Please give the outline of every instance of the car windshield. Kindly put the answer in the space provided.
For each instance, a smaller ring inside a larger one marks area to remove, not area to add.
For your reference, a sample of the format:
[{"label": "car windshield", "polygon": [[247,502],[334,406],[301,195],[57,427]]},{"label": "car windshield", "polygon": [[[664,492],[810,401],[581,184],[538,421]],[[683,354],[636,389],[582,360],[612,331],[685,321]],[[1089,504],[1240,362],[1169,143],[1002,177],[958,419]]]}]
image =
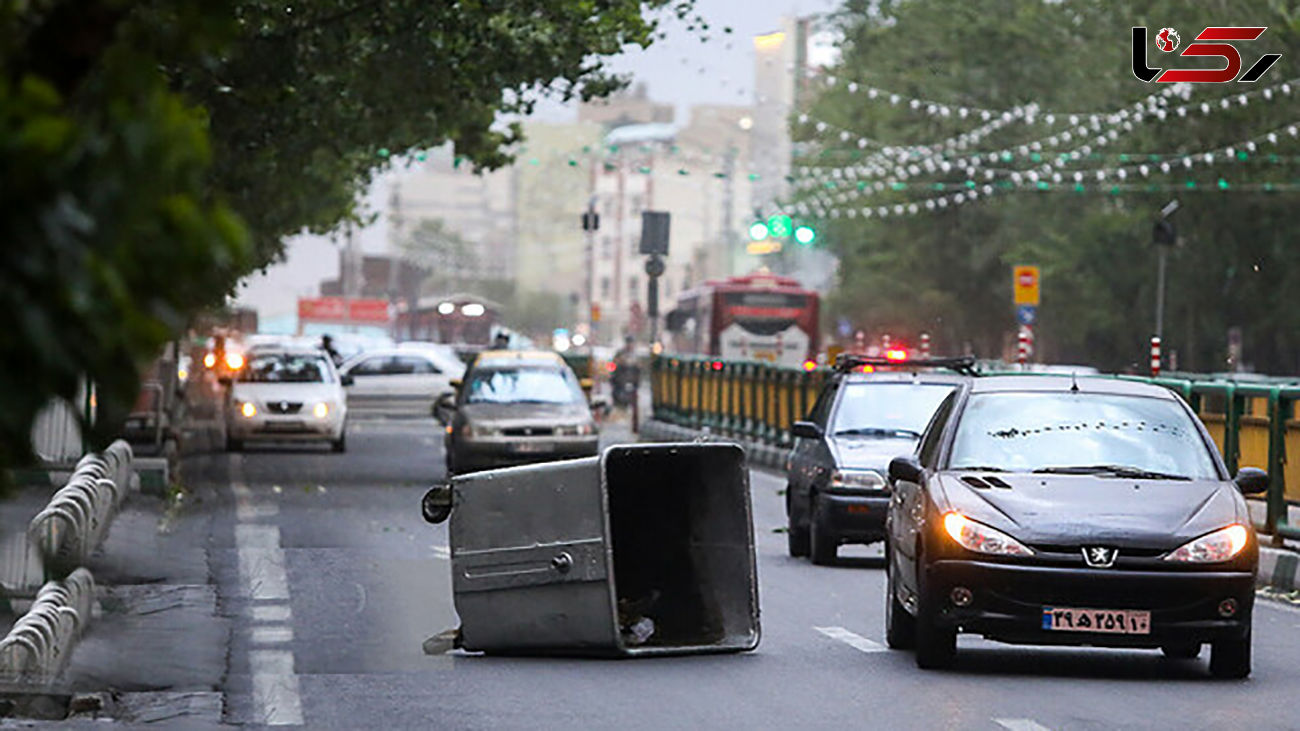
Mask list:
[{"label": "car windshield", "polygon": [[1172,399],[1112,394],[1081,393],[1001,392],[972,395],[959,420],[948,469],[983,468],[1011,471],[1186,479],[1219,479],[1216,467],[1202,436],[1184,408]]},{"label": "car windshield", "polygon": [[525,368],[476,369],[471,373],[467,387],[466,403],[546,403],[561,404],[578,402],[583,399],[582,391],[573,376],[566,371],[553,368]]},{"label": "car windshield", "polygon": [[946,384],[902,383],[878,383],[866,382],[845,384],[833,422],[832,431],[837,436],[856,436],[898,435],[920,437],[937,407],[953,390],[954,386]]},{"label": "car windshield", "polygon": [[329,368],[322,356],[303,354],[289,354],[277,353],[254,355],[240,374],[239,381],[244,382],[269,383],[322,383],[330,381]]}]

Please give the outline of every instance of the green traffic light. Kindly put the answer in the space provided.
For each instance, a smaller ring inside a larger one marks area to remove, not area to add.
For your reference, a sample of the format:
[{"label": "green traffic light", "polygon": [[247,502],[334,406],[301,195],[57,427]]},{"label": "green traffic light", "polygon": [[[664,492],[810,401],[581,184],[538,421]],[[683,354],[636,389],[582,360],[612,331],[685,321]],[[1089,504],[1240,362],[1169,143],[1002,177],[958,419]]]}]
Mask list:
[{"label": "green traffic light", "polygon": [[816,232],[812,227],[805,225],[800,225],[794,229],[794,237],[797,243],[806,246],[810,245],[816,240]]},{"label": "green traffic light", "polygon": [[775,238],[781,239],[790,238],[793,228],[791,216],[783,214],[777,214],[770,217],[767,222],[767,228],[771,236]]},{"label": "green traffic light", "polygon": [[761,221],[756,221],[750,225],[748,232],[750,239],[754,241],[760,241],[769,237],[769,228],[767,224]]}]

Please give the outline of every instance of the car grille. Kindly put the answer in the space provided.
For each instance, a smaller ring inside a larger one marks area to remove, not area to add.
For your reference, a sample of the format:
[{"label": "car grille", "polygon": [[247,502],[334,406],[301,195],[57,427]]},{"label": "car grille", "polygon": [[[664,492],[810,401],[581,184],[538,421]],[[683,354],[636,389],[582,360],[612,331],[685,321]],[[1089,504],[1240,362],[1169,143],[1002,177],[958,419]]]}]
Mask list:
[{"label": "car grille", "polygon": [[302,402],[274,401],[266,403],[267,411],[274,414],[297,414],[303,406]]},{"label": "car grille", "polygon": [[515,427],[502,429],[503,436],[519,437],[542,436],[552,436],[554,432],[554,427],[538,426],[531,426],[527,427]]}]

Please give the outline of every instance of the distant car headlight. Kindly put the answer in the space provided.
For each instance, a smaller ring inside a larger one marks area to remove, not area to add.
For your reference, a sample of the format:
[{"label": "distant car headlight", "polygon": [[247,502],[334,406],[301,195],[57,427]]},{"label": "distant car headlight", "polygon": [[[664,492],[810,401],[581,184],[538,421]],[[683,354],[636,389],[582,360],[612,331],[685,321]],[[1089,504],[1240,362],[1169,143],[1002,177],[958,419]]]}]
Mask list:
[{"label": "distant car headlight", "polygon": [[251,402],[241,402],[237,404],[240,414],[246,418],[253,418],[257,413],[257,407]]},{"label": "distant car headlight", "polygon": [[1215,563],[1229,560],[1241,552],[1247,545],[1249,538],[1249,532],[1245,525],[1233,524],[1200,537],[1185,544],[1165,557],[1163,560],[1190,563]]},{"label": "distant car headlight", "polygon": [[1015,556],[1032,556],[1033,551],[1005,533],[972,520],[957,512],[948,512],[943,517],[943,525],[946,532],[955,542],[967,549],[975,552],[994,555]]},{"label": "distant car headlight", "polygon": [[330,414],[330,405],[324,402],[319,402],[314,405],[312,412],[315,417],[319,419],[324,419]]},{"label": "distant car headlight", "polygon": [[244,366],[245,360],[242,354],[235,352],[227,352],[225,356],[226,365],[231,370],[239,370]]},{"label": "distant car headlight", "polygon": [[595,427],[593,423],[588,422],[575,425],[564,425],[556,427],[555,432],[556,436],[587,436],[595,433]]},{"label": "distant car headlight", "polygon": [[837,470],[832,473],[831,480],[831,488],[840,488],[882,489],[886,487],[886,481],[878,472],[871,470]]}]

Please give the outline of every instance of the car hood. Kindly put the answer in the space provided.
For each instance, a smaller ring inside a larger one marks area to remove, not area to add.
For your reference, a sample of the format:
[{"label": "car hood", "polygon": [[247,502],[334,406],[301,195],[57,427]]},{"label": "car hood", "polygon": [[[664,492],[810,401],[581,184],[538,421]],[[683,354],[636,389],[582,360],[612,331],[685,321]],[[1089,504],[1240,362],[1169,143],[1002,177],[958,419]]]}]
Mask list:
[{"label": "car hood", "polygon": [[589,408],[585,403],[553,404],[530,403],[476,403],[461,405],[460,414],[464,419],[474,424],[488,424],[499,427],[504,427],[543,424],[550,426],[562,423],[568,424],[592,420]]},{"label": "car hood", "polygon": [[882,475],[886,473],[890,462],[894,457],[912,455],[918,440],[913,438],[893,436],[885,437],[846,436],[844,437],[831,437],[829,441],[836,464],[843,468],[880,470]]},{"label": "car hood", "polygon": [[232,385],[232,398],[263,403],[267,402],[284,401],[308,403],[322,401],[337,403],[345,401],[345,395],[338,383],[266,383],[236,382]]},{"label": "car hood", "polygon": [[[1000,529],[1027,544],[1074,546],[1097,543],[1122,547],[1170,550],[1189,540],[1232,523],[1246,520],[1244,501],[1231,483],[1214,480],[1190,481],[1122,479],[1082,475],[1046,475],[962,472],[942,474],[939,479],[950,507],[978,521]],[[995,478],[1010,487],[975,488],[961,477]]]}]

